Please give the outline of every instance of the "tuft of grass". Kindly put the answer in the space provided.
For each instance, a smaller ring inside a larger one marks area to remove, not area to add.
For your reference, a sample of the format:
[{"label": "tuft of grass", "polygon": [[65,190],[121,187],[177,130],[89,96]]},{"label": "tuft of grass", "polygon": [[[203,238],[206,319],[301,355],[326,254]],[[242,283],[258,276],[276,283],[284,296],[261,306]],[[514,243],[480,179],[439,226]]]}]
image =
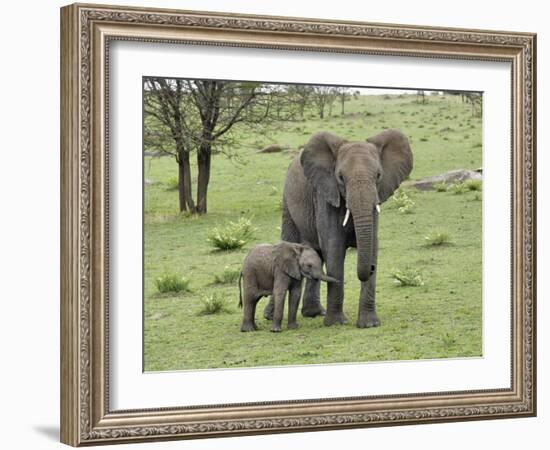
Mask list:
[{"label": "tuft of grass", "polygon": [[464,185],[468,190],[473,191],[481,191],[482,189],[482,182],[483,181],[479,180],[470,179],[463,182]]},{"label": "tuft of grass", "polygon": [[445,192],[448,190],[448,186],[447,183],[443,182],[441,183],[435,183],[433,186],[436,192]]},{"label": "tuft of grass", "polygon": [[405,191],[399,189],[393,194],[392,199],[393,205],[397,208],[400,213],[406,214],[410,214],[414,212],[415,203],[409,196]]},{"label": "tuft of grass", "polygon": [[455,345],[457,340],[456,339],[454,336],[449,333],[445,333],[442,337],[442,341],[444,348],[449,349]]},{"label": "tuft of grass", "polygon": [[394,269],[391,274],[395,284],[399,286],[406,287],[413,287],[424,286],[425,282],[419,271],[409,268],[405,268],[403,269]]},{"label": "tuft of grass", "polygon": [[228,306],[225,299],[218,293],[214,293],[209,295],[204,296],[201,301],[202,306],[198,313],[199,316],[206,315],[212,315],[226,313],[230,313],[231,311]]},{"label": "tuft of grass", "polygon": [[452,243],[449,233],[442,231],[433,231],[424,237],[425,244],[428,246],[439,246],[448,245]]},{"label": "tuft of grass", "polygon": [[179,275],[175,273],[165,273],[155,279],[155,284],[157,289],[161,294],[170,293],[190,292],[190,281],[184,277]]},{"label": "tuft of grass", "polygon": [[457,195],[461,195],[469,191],[468,187],[463,183],[457,183],[451,185],[448,190],[454,194]]},{"label": "tuft of grass", "polygon": [[214,275],[214,284],[231,284],[235,283],[238,279],[240,275],[240,269],[233,269],[227,266],[226,266],[222,272]]},{"label": "tuft of grass", "polygon": [[237,222],[230,222],[222,227],[216,227],[210,230],[208,234],[208,241],[216,248],[220,250],[232,250],[242,248],[253,236],[256,230],[252,225],[251,220],[242,216]]}]

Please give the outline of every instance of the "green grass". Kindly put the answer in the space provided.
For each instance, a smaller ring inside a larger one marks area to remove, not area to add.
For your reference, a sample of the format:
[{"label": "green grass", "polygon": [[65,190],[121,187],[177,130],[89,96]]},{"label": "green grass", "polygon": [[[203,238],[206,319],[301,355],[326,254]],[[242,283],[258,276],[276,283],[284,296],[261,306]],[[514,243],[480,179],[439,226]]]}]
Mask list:
[{"label": "green grass", "polygon": [[240,269],[233,269],[226,266],[221,273],[214,274],[214,279],[213,284],[232,284],[236,283],[239,278],[240,274]]},{"label": "green grass", "polygon": [[[280,204],[285,174],[292,157],[290,153],[256,154],[256,150],[272,142],[298,149],[314,131],[327,130],[351,140],[362,140],[389,127],[399,128],[410,138],[415,160],[411,181],[460,168],[474,169],[481,166],[481,122],[459,98],[432,96],[422,105],[415,102],[416,95],[359,97],[346,104],[346,116],[334,115],[323,120],[313,117],[301,122],[285,123],[257,135],[239,131],[242,141],[240,164],[221,155],[214,155],[208,201],[208,215],[191,217],[178,213],[178,191],[167,191],[163,181],[177,175],[177,165],[172,158],[145,158],[145,178],[160,182],[145,187],[144,216],[144,362],[146,371],[399,360],[481,356],[482,352],[481,251],[481,193],[467,190],[462,196],[449,193],[404,191],[415,204],[414,214],[403,214],[388,201],[382,205],[379,223],[379,257],[377,269],[377,310],[382,326],[371,329],[356,329],[360,284],[356,275],[356,250],[348,249],[345,268],[345,312],[350,324],[325,328],[321,318],[307,319],[299,316],[300,328],[279,333],[270,333],[271,323],[263,319],[261,311],[267,302],[265,298],[259,302],[256,317],[259,332],[240,333],[242,310],[237,307],[239,295],[237,283],[213,284],[213,279],[227,267],[239,269],[249,249],[259,243],[276,243],[280,238],[281,213]],[[216,251],[208,240],[208,231],[229,222],[236,222],[242,217],[251,217],[255,233],[243,247],[230,251]],[[168,268],[183,274],[190,280],[193,291],[184,295],[158,295],[154,280]],[[417,269],[426,283],[422,286],[407,288],[396,287],[391,275],[393,268]],[[198,316],[204,298],[214,294],[225,300],[230,312]],[[443,230],[453,237],[453,246],[426,246],[424,238],[433,230]],[[460,125],[470,121],[474,128],[469,128],[466,143]],[[326,285],[322,283],[321,299],[326,300]]]},{"label": "green grass", "polygon": [[252,238],[255,230],[250,219],[242,217],[236,222],[230,222],[222,226],[211,229],[208,234],[208,240],[217,250],[233,250],[241,248]]},{"label": "green grass", "polygon": [[419,271],[415,269],[407,268],[402,269],[394,269],[391,274],[393,280],[395,285],[405,287],[417,287],[425,285],[425,281],[423,277]]},{"label": "green grass", "polygon": [[214,293],[207,295],[201,299],[201,308],[198,313],[199,316],[220,314],[225,313],[230,313],[231,309],[228,307],[226,299],[218,292],[214,292]]},{"label": "green grass", "polygon": [[445,192],[448,190],[448,186],[447,183],[443,182],[441,183],[435,183],[433,186],[436,192]]},{"label": "green grass", "polygon": [[187,279],[177,274],[173,273],[164,273],[155,280],[155,284],[157,289],[159,293],[164,294],[169,293],[190,292],[190,281]]},{"label": "green grass", "polygon": [[452,243],[449,233],[443,231],[435,230],[437,231],[432,231],[424,237],[425,244],[429,246],[437,246],[448,245]]}]

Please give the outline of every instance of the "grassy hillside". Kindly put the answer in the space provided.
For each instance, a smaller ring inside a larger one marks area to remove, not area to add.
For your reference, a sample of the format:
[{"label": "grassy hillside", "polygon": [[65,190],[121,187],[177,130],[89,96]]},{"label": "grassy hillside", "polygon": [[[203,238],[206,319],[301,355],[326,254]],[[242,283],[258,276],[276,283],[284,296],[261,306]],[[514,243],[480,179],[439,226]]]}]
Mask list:
[{"label": "grassy hillside", "polygon": [[[363,330],[355,328],[360,285],[355,273],[356,251],[351,249],[346,260],[345,309],[350,324],[324,328],[321,318],[307,319],[299,316],[300,328],[276,334],[269,332],[270,324],[259,315],[268,299],[260,301],[256,320],[261,329],[254,333],[240,333],[239,328],[243,312],[237,307],[238,289],[236,283],[224,285],[214,284],[214,277],[226,268],[238,270],[250,247],[260,242],[278,242],[280,234],[280,203],[285,172],[292,157],[291,153],[257,154],[256,150],[268,144],[277,143],[296,148],[304,144],[314,131],[327,130],[353,140],[362,140],[387,128],[399,128],[410,138],[415,160],[412,180],[459,168],[476,168],[482,166],[481,119],[472,115],[470,107],[457,97],[429,96],[426,104],[418,103],[415,95],[389,95],[385,96],[362,96],[347,103],[345,116],[339,116],[340,108],[336,104],[332,116],[321,120],[309,114],[304,121],[285,123],[260,135],[240,130],[240,161],[232,161],[221,155],[214,156],[209,191],[209,212],[206,216],[190,217],[178,213],[178,193],[171,187],[177,175],[177,165],[172,158],[144,158],[145,178],[155,183],[144,188],[144,360],[146,371],[231,367],[480,356],[482,351],[481,332],[481,218],[481,192],[419,192],[403,188],[415,204],[411,214],[401,213],[391,199],[382,206],[379,235],[380,241],[377,287],[377,307],[382,327]],[[207,240],[208,230],[243,216],[250,217],[256,230],[254,237],[243,249],[226,252],[215,251]],[[175,272],[190,280],[191,292],[175,295],[157,293],[155,280],[165,272]],[[212,315],[199,315],[202,299],[215,293],[227,302],[229,312]],[[423,286],[401,287],[395,284],[392,274],[396,269],[412,269],[418,272],[424,282]],[[424,237],[437,231],[447,234],[451,243],[439,246],[428,246]],[[322,300],[326,299],[323,285]]]}]

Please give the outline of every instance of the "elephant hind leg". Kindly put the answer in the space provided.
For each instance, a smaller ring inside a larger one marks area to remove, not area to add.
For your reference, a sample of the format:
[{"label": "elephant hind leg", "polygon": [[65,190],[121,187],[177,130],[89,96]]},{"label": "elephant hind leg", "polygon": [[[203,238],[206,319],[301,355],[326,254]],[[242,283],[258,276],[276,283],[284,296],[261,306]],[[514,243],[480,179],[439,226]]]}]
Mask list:
[{"label": "elephant hind leg", "polygon": [[256,305],[260,297],[255,295],[251,295],[246,292],[243,304],[243,320],[241,326],[241,331],[246,332],[250,331],[254,331],[258,329],[255,321],[255,317]]}]

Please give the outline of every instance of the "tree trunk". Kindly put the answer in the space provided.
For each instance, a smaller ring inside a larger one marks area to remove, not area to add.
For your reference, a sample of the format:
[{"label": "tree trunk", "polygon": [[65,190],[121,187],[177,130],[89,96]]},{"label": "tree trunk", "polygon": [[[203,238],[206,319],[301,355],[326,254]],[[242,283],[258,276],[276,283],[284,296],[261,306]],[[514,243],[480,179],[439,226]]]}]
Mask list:
[{"label": "tree trunk", "polygon": [[198,169],[197,198],[197,210],[198,214],[203,214],[207,213],[207,195],[211,166],[211,150],[210,145],[203,145],[199,150],[197,155]]},{"label": "tree trunk", "polygon": [[192,195],[191,174],[189,155],[187,152],[180,152],[178,158],[178,173],[179,177],[178,180],[179,204],[180,212],[185,211],[189,211],[194,214],[196,210]]}]

